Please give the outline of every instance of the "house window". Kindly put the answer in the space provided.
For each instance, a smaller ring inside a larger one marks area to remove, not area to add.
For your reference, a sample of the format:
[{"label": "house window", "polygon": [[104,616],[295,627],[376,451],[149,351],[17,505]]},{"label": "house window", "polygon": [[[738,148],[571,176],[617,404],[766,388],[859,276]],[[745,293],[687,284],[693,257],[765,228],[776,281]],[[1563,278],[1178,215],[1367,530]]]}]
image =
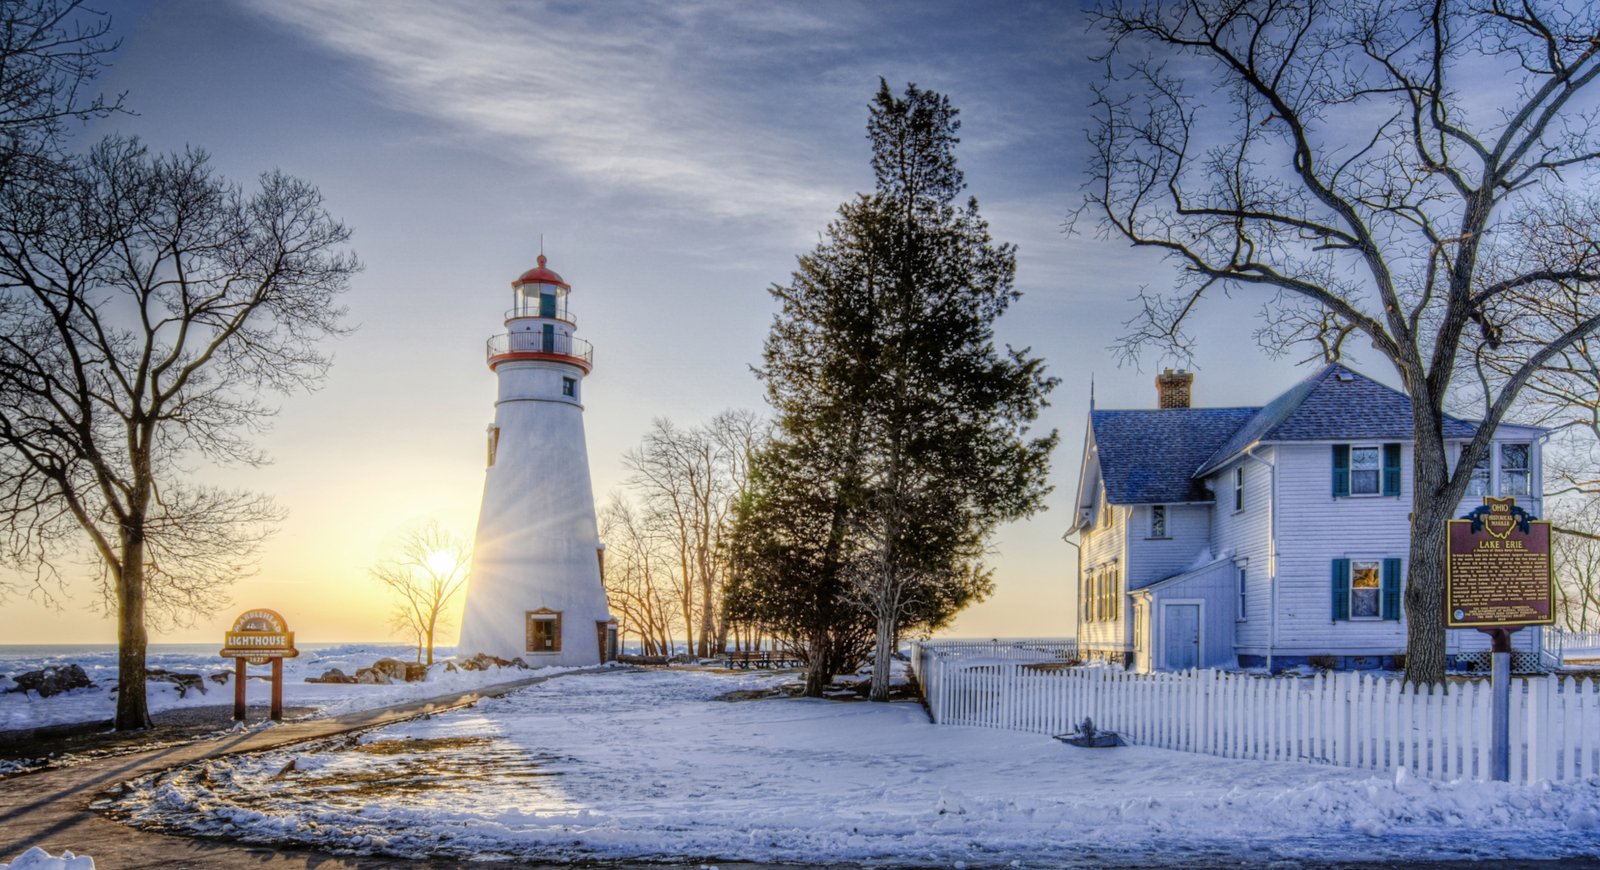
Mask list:
[{"label": "house window", "polygon": [[1103,570],[1097,574],[1096,581],[1096,617],[1097,621],[1106,621],[1107,617],[1106,604],[1106,588],[1107,574]]},{"label": "house window", "polygon": [[1527,443],[1505,443],[1499,445],[1500,469],[1499,491],[1501,496],[1527,496],[1531,494],[1531,445]]},{"label": "house window", "polygon": [[1237,607],[1236,621],[1242,622],[1247,620],[1247,584],[1248,580],[1247,567],[1243,565],[1236,567]]},{"label": "house window", "polygon": [[1234,512],[1241,512],[1244,508],[1244,490],[1245,470],[1243,465],[1236,467],[1233,475],[1234,489]]},{"label": "house window", "polygon": [[1111,513],[1112,509],[1109,503],[1102,501],[1100,516],[1100,526],[1102,529],[1111,527]]},{"label": "house window", "polygon": [[1350,566],[1350,604],[1349,611],[1351,619],[1379,619],[1381,615],[1381,561],[1351,561]]},{"label": "house window", "polygon": [[566,397],[575,397],[576,379],[569,377],[562,377],[562,395]]},{"label": "house window", "polygon": [[1150,507],[1150,522],[1149,537],[1154,538],[1167,538],[1167,509],[1165,505],[1155,505]]},{"label": "house window", "polygon": [[532,653],[559,653],[561,649],[561,612],[546,609],[526,612],[526,651]]},{"label": "house window", "polygon": [[1491,492],[1491,471],[1492,453],[1486,450],[1473,469],[1467,488],[1467,495],[1472,496],[1485,496]]},{"label": "house window", "polygon": [[1352,447],[1350,451],[1350,495],[1378,495],[1381,490],[1381,461],[1380,448],[1373,446],[1368,447]]}]

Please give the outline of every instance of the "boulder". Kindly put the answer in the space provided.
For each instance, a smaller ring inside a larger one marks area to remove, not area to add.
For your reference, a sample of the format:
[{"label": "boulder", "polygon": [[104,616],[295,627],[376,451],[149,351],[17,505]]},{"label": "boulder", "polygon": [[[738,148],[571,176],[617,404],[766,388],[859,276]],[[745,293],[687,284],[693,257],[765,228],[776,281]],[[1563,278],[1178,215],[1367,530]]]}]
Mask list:
[{"label": "boulder", "polygon": [[391,678],[384,672],[373,667],[358,669],[355,678],[355,682],[361,684],[376,684],[387,685],[393,682]]},{"label": "boulder", "polygon": [[147,681],[173,683],[178,689],[180,698],[185,697],[189,689],[197,689],[204,695],[207,691],[204,683],[204,679],[199,673],[186,673],[172,672],[157,668],[145,670]]},{"label": "boulder", "polygon": [[[520,658],[513,661],[482,653],[480,653],[460,663],[461,670],[480,671],[487,670],[491,667],[504,668],[513,666],[517,663],[522,662]],[[521,667],[527,667],[524,662]]]},{"label": "boulder", "polygon": [[48,697],[78,688],[88,688],[94,686],[81,667],[75,664],[60,666],[53,666],[20,674],[13,678],[16,685],[10,692],[35,692],[41,697]]},{"label": "boulder", "polygon": [[228,671],[218,671],[209,675],[208,679],[220,685],[226,685],[230,680],[232,676],[232,672]]},{"label": "boulder", "polygon": [[334,668],[326,671],[319,677],[306,677],[304,681],[312,683],[352,684],[357,682],[357,678],[348,675],[338,668]]},{"label": "boulder", "polygon": [[372,665],[372,669],[382,672],[389,678],[389,682],[406,680],[408,668],[407,663],[393,658],[386,657],[379,660]]},{"label": "boulder", "polygon": [[405,664],[405,673],[403,678],[407,682],[425,681],[427,677],[428,666],[418,662],[409,662]]}]

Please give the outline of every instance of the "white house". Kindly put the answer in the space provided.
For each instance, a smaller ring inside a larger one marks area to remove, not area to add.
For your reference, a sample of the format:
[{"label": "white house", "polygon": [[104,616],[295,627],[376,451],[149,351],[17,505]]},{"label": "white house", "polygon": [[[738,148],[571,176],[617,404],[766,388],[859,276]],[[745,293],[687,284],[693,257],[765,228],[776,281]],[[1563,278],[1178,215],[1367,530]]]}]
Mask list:
[{"label": "white house", "polygon": [[[1079,647],[1086,657],[1117,662],[1141,671],[1210,667],[1280,668],[1310,663],[1343,668],[1396,667],[1407,639],[1402,594],[1407,573],[1412,476],[1410,440],[1412,421],[1408,397],[1341,365],[1333,363],[1260,408],[1190,408],[1192,373],[1167,371],[1157,377],[1158,409],[1090,410],[1073,528],[1079,535]],[[1457,515],[1481,503],[1483,494],[1513,496],[1534,515],[1540,514],[1542,428],[1502,425]],[[1448,650],[1453,667],[1487,666],[1487,636],[1477,631],[1450,631]],[[1473,422],[1448,418],[1445,434],[1455,457],[1476,430]],[[1538,628],[1514,634],[1516,650],[1537,651]]]}]

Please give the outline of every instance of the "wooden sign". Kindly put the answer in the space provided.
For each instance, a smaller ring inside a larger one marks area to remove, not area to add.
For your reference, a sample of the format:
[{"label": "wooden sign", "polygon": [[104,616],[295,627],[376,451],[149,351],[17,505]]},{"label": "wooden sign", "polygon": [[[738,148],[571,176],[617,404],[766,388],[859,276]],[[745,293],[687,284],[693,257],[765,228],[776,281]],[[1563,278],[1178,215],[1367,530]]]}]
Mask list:
[{"label": "wooden sign", "polygon": [[1550,624],[1554,622],[1550,523],[1534,519],[1511,498],[1484,498],[1484,505],[1471,511],[1465,518],[1449,522],[1446,559],[1445,612],[1446,627],[1488,629]]},{"label": "wooden sign", "polygon": [[234,720],[243,721],[246,715],[246,685],[248,664],[272,664],[271,719],[281,721],[283,714],[283,659],[297,657],[298,653],[294,646],[294,635],[281,615],[269,609],[252,609],[241,614],[236,620],[231,630],[225,633],[224,647],[218,655],[234,658],[236,665]]},{"label": "wooden sign", "polygon": [[266,664],[271,658],[298,657],[298,652],[294,647],[294,633],[288,630],[283,617],[274,611],[265,609],[254,609],[241,614],[236,620],[232,630],[225,633],[224,649],[219,654],[224,657],[246,658],[251,664]]}]

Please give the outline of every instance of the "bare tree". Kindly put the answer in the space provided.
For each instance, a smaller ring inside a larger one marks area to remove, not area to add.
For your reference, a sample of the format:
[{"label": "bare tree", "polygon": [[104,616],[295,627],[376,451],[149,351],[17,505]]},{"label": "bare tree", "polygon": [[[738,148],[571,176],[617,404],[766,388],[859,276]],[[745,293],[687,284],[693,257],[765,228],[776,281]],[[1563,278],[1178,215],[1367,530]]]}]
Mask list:
[{"label": "bare tree", "polygon": [[680,592],[670,566],[672,561],[660,537],[647,528],[636,510],[619,494],[614,494],[601,514],[601,537],[606,543],[606,568],[604,575],[607,597],[613,609],[621,616],[619,633],[638,635],[643,655],[671,655],[674,630],[680,624],[675,615],[674,597]]},{"label": "bare tree", "polygon": [[371,576],[389,588],[397,598],[393,620],[396,627],[415,638],[418,662],[433,665],[436,632],[448,621],[445,612],[454,598],[465,586],[470,574],[471,548],[462,537],[444,529],[435,522],[429,522],[407,532],[402,536],[397,556],[383,561],[370,569]]},{"label": "bare tree", "polygon": [[1552,543],[1557,597],[1556,608],[1558,624],[1569,631],[1600,631],[1600,512],[1593,503],[1576,508],[1568,507],[1555,514],[1557,532],[1553,537]]},{"label": "bare tree", "polygon": [[121,109],[122,97],[109,99],[88,90],[120,43],[108,38],[111,22],[107,14],[85,8],[76,0],[9,0],[0,4],[0,187],[47,173],[60,158],[59,147],[69,122],[101,117]]},{"label": "bare tree", "polygon": [[117,613],[120,688],[115,721],[120,730],[147,728],[145,657],[148,625],[215,609],[230,582],[250,570],[257,547],[280,514],[266,497],[194,483],[192,473],[200,463],[261,465],[266,459],[251,441],[273,414],[268,397],[318,385],[330,362],[316,347],[320,339],[343,332],[337,298],[359,265],[345,247],[350,232],[327,214],[315,187],[277,172],[265,173],[251,192],[214,175],[203,152],[156,157],[134,140],[111,139],[58,166],[42,181],[0,188],[0,554],[9,566],[33,572],[37,590],[60,581],[59,560],[89,551]]},{"label": "bare tree", "polygon": [[750,459],[765,430],[757,415],[743,411],[727,411],[707,425],[684,429],[665,419],[657,419],[641,445],[623,458],[631,474],[627,484],[641,498],[641,521],[667,542],[677,564],[675,597],[680,605],[689,652],[706,657],[725,646],[728,629],[722,598],[728,557],[725,539],[734,507],[746,486]]},{"label": "bare tree", "polygon": [[[1600,155],[1591,94],[1600,69],[1600,10],[1589,4],[1474,2],[1322,2],[1318,0],[1198,0],[1170,3],[1109,0],[1093,13],[1108,37],[1087,203],[1108,235],[1162,252],[1179,268],[1174,291],[1141,293],[1142,311],[1119,347],[1129,355],[1152,344],[1186,356],[1192,346],[1185,327],[1190,314],[1219,291],[1254,290],[1265,300],[1259,340],[1272,353],[1298,345],[1327,360],[1368,345],[1392,365],[1413,404],[1414,507],[1406,598],[1408,634],[1407,679],[1420,684],[1442,681],[1446,654],[1441,605],[1445,529],[1489,440],[1530,380],[1600,325],[1600,202],[1591,195]],[[1458,458],[1448,455],[1442,427],[1447,404],[1464,396],[1478,408],[1482,424]],[[1578,304],[1564,324],[1537,315],[1569,297]],[[1492,357],[1499,377],[1459,377]],[[1206,94],[1191,92],[1192,81],[1206,81]]]}]

